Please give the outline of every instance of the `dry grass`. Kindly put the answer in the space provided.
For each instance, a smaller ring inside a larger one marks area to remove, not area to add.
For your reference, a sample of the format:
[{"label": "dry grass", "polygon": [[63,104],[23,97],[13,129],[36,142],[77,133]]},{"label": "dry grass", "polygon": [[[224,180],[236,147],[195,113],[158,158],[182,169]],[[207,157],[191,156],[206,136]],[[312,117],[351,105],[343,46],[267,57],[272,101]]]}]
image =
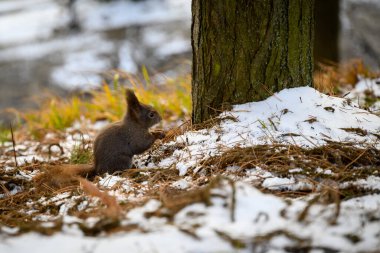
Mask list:
[{"label": "dry grass", "polygon": [[199,202],[203,202],[207,205],[211,205],[211,197],[212,195],[211,190],[218,186],[222,183],[223,177],[219,176],[211,178],[210,177],[210,181],[207,185],[198,187],[190,190],[185,191],[179,189],[166,186],[161,187],[159,194],[160,199],[162,202],[164,207],[168,208],[170,210],[174,213],[191,204]]},{"label": "dry grass", "polygon": [[[313,190],[306,192],[286,192],[265,189],[257,185],[260,190],[284,197],[302,196],[312,193],[316,196],[299,216],[299,222],[306,220],[309,208],[316,203],[335,203],[336,211],[331,218],[331,224],[339,217],[340,200],[373,193],[373,191],[354,185],[344,188],[339,188],[340,183],[347,182],[372,175],[379,176],[380,158],[380,151],[373,148],[358,148],[348,144],[336,143],[330,143],[324,146],[312,149],[303,149],[297,146],[275,145],[261,145],[248,148],[234,148],[220,155],[203,161],[201,165],[206,174],[193,174],[191,187],[185,190],[173,188],[171,184],[181,178],[177,169],[131,169],[124,172],[121,177],[127,180],[133,190],[127,194],[143,194],[138,200],[123,202],[119,202],[106,191],[110,190],[115,191],[121,189],[122,185],[118,184],[109,189],[97,184],[97,178],[92,182],[76,177],[78,165],[71,165],[71,169],[62,174],[62,167],[67,165],[54,165],[47,163],[39,163],[20,167],[16,170],[7,172],[1,171],[1,177],[8,185],[1,185],[0,193],[9,193],[12,184],[20,185],[25,189],[15,195],[8,195],[0,200],[0,222],[4,225],[21,228],[17,234],[33,231],[49,235],[62,230],[63,223],[59,212],[61,206],[51,199],[61,193],[66,193],[74,202],[69,211],[70,215],[83,219],[90,217],[97,217],[101,219],[91,228],[84,223],[78,223],[79,228],[87,235],[95,236],[102,232],[110,233],[120,231],[142,230],[137,224],[121,225],[120,221],[129,210],[142,205],[151,199],[161,200],[162,207],[151,213],[146,213],[147,216],[157,216],[172,219],[177,212],[190,204],[198,202],[210,204],[210,198],[214,196],[211,190],[223,183],[230,183],[232,188],[231,211],[231,221],[235,219],[234,208],[234,182],[227,176],[232,175],[236,180],[247,176],[246,171],[257,166],[280,177],[286,177],[300,175],[316,185],[322,185],[321,189],[317,192]],[[29,181],[16,176],[20,171],[30,172],[44,168],[47,172]],[[100,200],[84,210],[78,211],[78,206],[85,200],[89,201],[94,198]],[[47,227],[38,219],[42,214],[51,217],[51,226]],[[330,169],[333,174],[325,174],[318,172],[315,168]],[[228,166],[240,166],[239,171],[226,171]],[[294,173],[288,173],[291,168],[303,168],[299,171]],[[32,209],[36,211],[28,215],[25,211]],[[230,237],[232,244],[239,242]],[[183,231],[191,234],[191,231]]]},{"label": "dry grass", "polygon": [[[37,163],[32,166],[30,165],[20,167],[16,170],[6,172],[0,170],[0,177],[8,183],[2,186],[0,192],[8,195],[0,199],[0,224],[9,227],[16,227],[18,230],[15,235],[33,231],[48,235],[61,231],[63,223],[62,218],[60,214],[61,204],[71,199],[72,207],[69,212],[70,215],[83,219],[90,217],[96,217],[101,219],[94,225],[90,227],[84,223],[78,223],[79,228],[87,235],[96,235],[102,232],[129,231],[137,228],[130,226],[120,226],[119,219],[126,211],[141,205],[146,202],[132,202],[127,204],[122,207],[115,197],[110,195],[107,190],[101,189],[93,183],[78,176],[76,172],[77,166],[75,165],[55,165],[44,163]],[[21,178],[18,176],[20,171],[25,173],[41,169],[45,166],[45,173],[39,175],[31,181],[26,178]],[[90,201],[94,198],[100,201],[82,211],[78,211],[78,207],[82,201]],[[23,191],[14,195],[8,194],[14,184],[22,187]],[[46,223],[45,218],[41,220],[41,216],[48,216],[49,226],[43,225]],[[60,194],[66,194],[64,197],[54,200]],[[67,168],[69,166],[70,170],[63,170],[63,167]]]},{"label": "dry grass", "polygon": [[333,95],[341,95],[340,92],[341,88],[348,85],[355,85],[359,81],[359,77],[374,78],[379,77],[380,73],[372,70],[367,66],[364,63],[361,59],[353,59],[345,63],[339,64],[334,63],[326,64],[320,63],[317,67],[317,69],[314,74],[314,87],[319,91],[326,94]]},{"label": "dry grass", "polygon": [[[226,174],[226,168],[230,166],[237,166],[241,168],[237,171],[233,171],[233,175],[245,178],[247,169],[258,167],[266,171],[270,171],[279,177],[285,177],[301,175],[306,181],[316,186],[325,184],[326,180],[331,180],[338,183],[354,181],[362,178],[364,179],[371,175],[380,176],[380,150],[371,147],[365,148],[360,148],[356,147],[351,144],[333,143],[311,149],[305,149],[298,146],[288,145],[261,145],[244,148],[237,147],[229,150],[218,156],[207,159],[202,162],[202,167],[207,171],[208,175],[222,174]],[[351,186],[339,191],[341,198],[349,198],[364,195],[372,190],[365,190],[359,187]],[[264,191],[273,193],[282,196],[294,197],[293,196],[305,195],[305,192],[297,192],[291,191],[286,194],[283,192],[270,191],[263,189]],[[316,169],[331,170],[332,174],[326,174]],[[296,168],[302,169],[290,174],[289,171]]]},{"label": "dry grass", "polygon": [[119,120],[124,114],[126,109],[125,100],[125,91],[127,86],[132,87],[141,102],[152,105],[161,115],[166,120],[173,120],[184,117],[189,114],[191,106],[190,89],[190,76],[180,77],[174,80],[169,80],[163,85],[154,85],[149,82],[141,80],[137,77],[120,71],[114,74],[114,79],[112,84],[108,84],[104,83],[101,89],[90,91],[89,94],[90,98],[86,100],[75,96],[68,98],[54,97],[50,96],[48,100],[44,102],[38,110],[33,111],[21,114],[33,136],[40,139],[48,132],[59,130],[59,131],[71,126],[74,121],[78,120],[82,117],[89,119],[93,122],[106,119],[112,122]]}]

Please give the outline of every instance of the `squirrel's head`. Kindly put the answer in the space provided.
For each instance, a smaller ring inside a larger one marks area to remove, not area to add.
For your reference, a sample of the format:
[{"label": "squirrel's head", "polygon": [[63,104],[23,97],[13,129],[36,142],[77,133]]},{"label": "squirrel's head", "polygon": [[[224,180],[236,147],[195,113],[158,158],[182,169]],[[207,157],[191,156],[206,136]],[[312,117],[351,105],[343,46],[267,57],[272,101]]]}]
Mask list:
[{"label": "squirrel's head", "polygon": [[126,117],[130,120],[134,121],[140,125],[145,128],[149,128],[158,123],[161,121],[161,118],[157,111],[152,107],[148,105],[140,103],[137,98],[133,91],[129,89],[128,88],[126,92],[126,96],[127,104],[128,108]]}]

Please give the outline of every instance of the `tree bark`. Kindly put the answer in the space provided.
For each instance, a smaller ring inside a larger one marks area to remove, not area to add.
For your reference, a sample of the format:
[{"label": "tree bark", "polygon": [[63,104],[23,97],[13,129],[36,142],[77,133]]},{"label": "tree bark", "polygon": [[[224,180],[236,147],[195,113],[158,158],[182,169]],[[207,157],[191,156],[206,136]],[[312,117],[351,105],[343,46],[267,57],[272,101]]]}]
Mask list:
[{"label": "tree bark", "polygon": [[261,100],[284,88],[312,85],[313,59],[314,0],[192,0],[192,46],[193,50],[192,91],[193,110],[192,115],[193,123],[200,123],[214,116],[228,105],[253,101]]}]

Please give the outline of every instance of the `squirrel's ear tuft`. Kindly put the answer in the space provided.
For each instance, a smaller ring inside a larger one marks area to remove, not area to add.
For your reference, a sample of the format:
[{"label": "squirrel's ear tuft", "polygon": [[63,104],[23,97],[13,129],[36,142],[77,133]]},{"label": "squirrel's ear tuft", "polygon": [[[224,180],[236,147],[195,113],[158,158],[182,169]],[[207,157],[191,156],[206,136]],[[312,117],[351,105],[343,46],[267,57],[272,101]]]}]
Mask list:
[{"label": "squirrel's ear tuft", "polygon": [[135,109],[139,107],[140,105],[140,104],[136,96],[132,90],[131,89],[127,89],[126,94],[126,98],[129,110],[130,109]]}]

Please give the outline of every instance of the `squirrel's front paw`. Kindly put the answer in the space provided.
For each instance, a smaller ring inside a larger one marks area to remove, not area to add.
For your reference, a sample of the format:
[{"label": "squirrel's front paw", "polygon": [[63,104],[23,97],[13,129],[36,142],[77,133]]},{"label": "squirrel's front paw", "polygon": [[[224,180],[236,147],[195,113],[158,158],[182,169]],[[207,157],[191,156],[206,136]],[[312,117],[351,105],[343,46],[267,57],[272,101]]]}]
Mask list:
[{"label": "squirrel's front paw", "polygon": [[166,134],[163,130],[155,130],[150,133],[157,139],[161,139],[165,138]]}]

